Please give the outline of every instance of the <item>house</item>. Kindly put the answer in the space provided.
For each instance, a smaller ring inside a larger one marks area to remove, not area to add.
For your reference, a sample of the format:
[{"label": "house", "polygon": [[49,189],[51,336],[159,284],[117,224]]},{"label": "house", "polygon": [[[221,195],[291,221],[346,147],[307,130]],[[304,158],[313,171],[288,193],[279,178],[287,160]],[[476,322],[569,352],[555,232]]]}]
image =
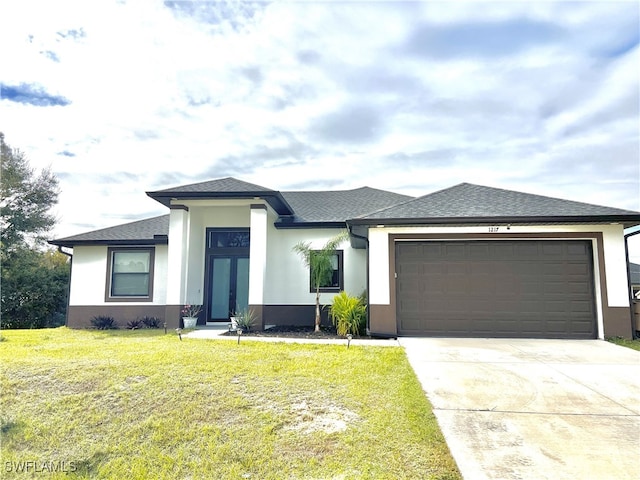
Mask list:
[{"label": "house", "polygon": [[309,241],[318,248],[342,229],[348,230],[351,238],[336,252],[334,279],[325,286],[322,301],[330,304],[333,293],[344,290],[356,296],[366,290],[368,298],[368,331],[375,336],[414,335],[488,337],[572,338],[631,337],[630,289],[627,284],[624,228],[640,224],[640,213],[465,183],[417,198],[367,187],[341,191],[282,192],[230,178],[225,178],[146,193],[169,209],[166,215],[50,241],[55,245],[73,248],[72,267],[67,325],[71,327],[88,327],[93,316],[110,315],[121,323],[145,315],[161,317],[172,329],[179,325],[182,304],[203,304],[197,324],[227,323],[231,311],[248,306],[254,311],[259,326],[313,324],[314,297],[307,268],[291,248],[300,241]]}]

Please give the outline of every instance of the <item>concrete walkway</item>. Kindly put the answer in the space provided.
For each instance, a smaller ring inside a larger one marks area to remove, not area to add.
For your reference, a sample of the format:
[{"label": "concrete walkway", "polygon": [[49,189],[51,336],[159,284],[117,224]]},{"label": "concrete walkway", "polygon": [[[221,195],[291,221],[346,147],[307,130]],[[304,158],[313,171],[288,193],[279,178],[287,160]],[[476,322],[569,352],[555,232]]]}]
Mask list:
[{"label": "concrete walkway", "polygon": [[[319,338],[317,339],[258,336],[241,336],[241,342],[252,341],[289,343],[314,344],[347,345],[347,339],[327,339]],[[200,327],[183,335],[183,338],[215,339],[237,341],[237,335],[222,335],[228,331],[228,327]],[[397,339],[356,339],[350,341],[350,346],[392,346],[399,347],[400,345]]]},{"label": "concrete walkway", "polygon": [[465,479],[598,479],[640,479],[640,352],[599,341],[484,339],[400,338],[400,344],[405,347],[409,360],[434,408],[434,412],[452,453]]}]

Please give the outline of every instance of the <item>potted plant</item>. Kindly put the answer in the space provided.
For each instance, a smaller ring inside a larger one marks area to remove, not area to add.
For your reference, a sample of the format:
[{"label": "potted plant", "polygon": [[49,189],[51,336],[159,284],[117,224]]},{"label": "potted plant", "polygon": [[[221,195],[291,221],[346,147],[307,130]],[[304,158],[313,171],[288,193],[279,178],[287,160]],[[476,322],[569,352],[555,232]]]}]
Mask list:
[{"label": "potted plant", "polygon": [[235,312],[231,312],[230,317],[230,331],[236,331],[238,328],[238,320],[240,316],[240,313],[238,313],[234,311]]},{"label": "potted plant", "polygon": [[197,323],[197,317],[201,310],[201,305],[192,305],[188,304],[184,305],[181,311],[183,321],[185,329],[191,328],[195,328]]}]

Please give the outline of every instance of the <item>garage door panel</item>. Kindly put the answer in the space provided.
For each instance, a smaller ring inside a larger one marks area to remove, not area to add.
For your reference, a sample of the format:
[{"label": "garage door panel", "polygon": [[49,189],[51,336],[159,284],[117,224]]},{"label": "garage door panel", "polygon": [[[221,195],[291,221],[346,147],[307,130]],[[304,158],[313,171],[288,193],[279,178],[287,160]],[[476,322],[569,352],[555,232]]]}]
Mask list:
[{"label": "garage door panel", "polygon": [[544,241],[470,241],[398,242],[396,249],[396,270],[398,274],[396,285],[398,332],[404,335],[435,335],[560,338],[595,338],[596,330],[591,241]]},{"label": "garage door panel", "polygon": [[573,256],[577,256],[582,257],[591,255],[591,247],[590,242],[572,242],[566,244],[566,252],[569,257]]},{"label": "garage door panel", "polygon": [[469,258],[473,260],[479,260],[481,261],[490,258],[490,244],[482,242],[478,242],[477,244],[473,244],[469,246]]},{"label": "garage door panel", "polygon": [[555,242],[551,242],[547,243],[541,243],[542,249],[542,254],[545,256],[560,256],[564,254],[564,249],[562,244]]},{"label": "garage door panel", "polygon": [[514,247],[513,243],[507,242],[490,242],[490,246],[491,258],[504,258],[505,256],[509,257],[513,257],[514,253]]},{"label": "garage door panel", "polygon": [[455,260],[461,258],[465,253],[465,245],[455,242],[451,243],[445,243],[443,251],[444,257],[449,260]]},{"label": "garage door panel", "polygon": [[539,258],[539,245],[535,242],[520,242],[516,244],[515,252],[515,256],[516,256],[522,259],[535,258]]},{"label": "garage door panel", "polygon": [[567,284],[567,293],[572,294],[581,294],[588,295],[591,290],[591,286],[588,282],[582,281],[578,281],[570,280]]}]

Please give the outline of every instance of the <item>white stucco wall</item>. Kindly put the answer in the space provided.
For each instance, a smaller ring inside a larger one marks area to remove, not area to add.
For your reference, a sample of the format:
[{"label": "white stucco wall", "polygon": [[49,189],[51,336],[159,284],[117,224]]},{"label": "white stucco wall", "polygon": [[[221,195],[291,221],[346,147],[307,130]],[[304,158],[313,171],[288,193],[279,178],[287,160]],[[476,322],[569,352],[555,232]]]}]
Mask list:
[{"label": "white stucco wall", "polygon": [[106,283],[107,261],[107,246],[77,246],[73,248],[72,273],[70,288],[69,305],[100,305],[105,303],[104,300]]},{"label": "white stucco wall", "polygon": [[603,237],[605,261],[605,267],[607,286],[608,302],[610,307],[629,307],[629,291],[625,250],[623,229],[621,225],[606,225],[603,229]]},{"label": "white stucco wall", "polygon": [[[301,241],[310,242],[313,248],[321,248],[327,241],[338,233],[339,229],[276,229],[270,220],[267,238],[267,268],[265,286],[265,304],[273,304],[302,305],[315,303],[315,294],[309,291],[309,272],[301,257],[293,251],[293,246]],[[366,289],[366,251],[352,249],[349,242],[345,241],[339,248],[344,251],[344,289],[351,295],[359,295]],[[331,303],[334,293],[321,293],[321,302],[325,304]]]},{"label": "white stucco wall", "polygon": [[167,292],[167,283],[166,281],[168,273],[168,245],[157,245],[155,248],[154,273],[153,298],[153,304],[166,304]]},{"label": "white stucco wall", "polygon": [[186,278],[185,298],[179,303],[204,304],[204,282],[205,266],[206,228],[250,228],[250,204],[260,202],[245,200],[230,201],[222,200],[216,202],[209,200],[183,202],[189,209],[190,222],[188,252],[188,260]]},{"label": "white stucco wall", "polygon": [[107,279],[107,246],[77,246],[73,248],[73,256],[72,275],[70,289],[69,306],[122,305],[164,305],[166,301],[167,255],[167,245],[158,245],[155,247],[154,270],[153,302],[105,302],[105,294]]},{"label": "white stucco wall", "polygon": [[170,304],[180,304],[184,303],[185,290],[187,270],[186,261],[188,255],[189,233],[190,217],[189,212],[183,209],[172,209],[170,215],[168,239],[170,247],[168,250],[167,276],[162,280],[158,277],[158,281],[166,281],[166,301]]},{"label": "white stucco wall", "polygon": [[[506,238],[511,234],[534,233],[547,233],[556,235],[560,233],[601,232],[603,236],[603,246],[594,245],[594,269],[596,273],[598,268],[597,252],[601,247],[604,253],[606,282],[608,302],[610,307],[629,307],[629,299],[626,268],[626,263],[622,225],[614,224],[612,225],[566,225],[544,226],[513,226],[509,229],[505,226],[499,226],[498,232],[490,232],[488,226],[460,227],[377,227],[369,229],[370,263],[370,284],[369,299],[372,304],[386,305],[390,304],[389,261],[389,243],[388,235],[393,234],[458,234],[482,234],[491,233],[504,234]],[[601,289],[599,276],[595,274],[595,285],[597,290]],[[556,240],[560,238],[555,236],[550,238]]]},{"label": "white stucco wall", "polygon": [[[277,217],[269,207],[267,222],[266,272],[264,282],[263,303],[272,305],[289,304],[314,304],[314,294],[309,291],[309,273],[301,258],[293,252],[293,246],[300,241],[310,241],[313,247],[319,248],[330,238],[338,233],[338,229],[275,229],[274,224]],[[186,267],[186,298],[177,302],[202,304],[205,266],[205,232],[208,227],[250,227],[250,204],[262,202],[243,200],[234,202],[225,201],[215,207],[211,204],[190,204],[188,230],[188,263]],[[608,307],[629,307],[629,301],[623,233],[622,225],[562,225],[556,226],[513,226],[508,230],[502,225],[498,232],[507,236],[512,233],[556,233],[602,232]],[[371,304],[388,305],[390,301],[388,234],[415,234],[488,234],[488,227],[371,227],[369,234],[370,259],[369,274],[369,300]],[[104,305],[107,264],[107,246],[76,246],[73,255],[73,273],[70,289],[70,305]],[[346,241],[341,247],[344,252],[344,284],[346,292],[358,296],[366,289],[366,251],[353,249]],[[155,249],[154,280],[154,296],[152,304],[162,305],[170,302],[170,289],[169,247],[159,244]],[[330,303],[334,294],[322,293],[322,303]],[[602,247],[594,244],[594,267],[598,268],[597,250]],[[596,274],[595,283],[598,292],[602,287]],[[597,306],[601,319],[601,305]],[[127,306],[138,303],[126,302]],[[108,302],[112,306],[120,303]],[[150,302],[139,302],[142,306]]]},{"label": "white stucco wall", "polygon": [[[275,212],[268,206],[267,213],[267,232],[266,267],[262,303],[274,305],[287,304],[314,304],[316,295],[309,292],[309,281],[308,270],[298,255],[293,252],[292,247],[300,241],[309,241],[319,248],[330,238],[338,233],[339,229],[276,229],[274,223],[277,219]],[[189,208],[189,237],[185,303],[204,304],[205,246],[207,228],[251,228],[251,204],[267,204],[261,200],[240,199],[236,200],[195,200],[181,203]],[[345,290],[352,295],[359,295],[366,289],[366,251],[352,249],[346,241],[341,248],[344,252],[344,274]],[[331,293],[323,293],[321,297],[323,303],[330,303],[333,297]],[[261,297],[250,291],[251,298],[255,299]],[[261,237],[252,235],[252,243]]]}]

